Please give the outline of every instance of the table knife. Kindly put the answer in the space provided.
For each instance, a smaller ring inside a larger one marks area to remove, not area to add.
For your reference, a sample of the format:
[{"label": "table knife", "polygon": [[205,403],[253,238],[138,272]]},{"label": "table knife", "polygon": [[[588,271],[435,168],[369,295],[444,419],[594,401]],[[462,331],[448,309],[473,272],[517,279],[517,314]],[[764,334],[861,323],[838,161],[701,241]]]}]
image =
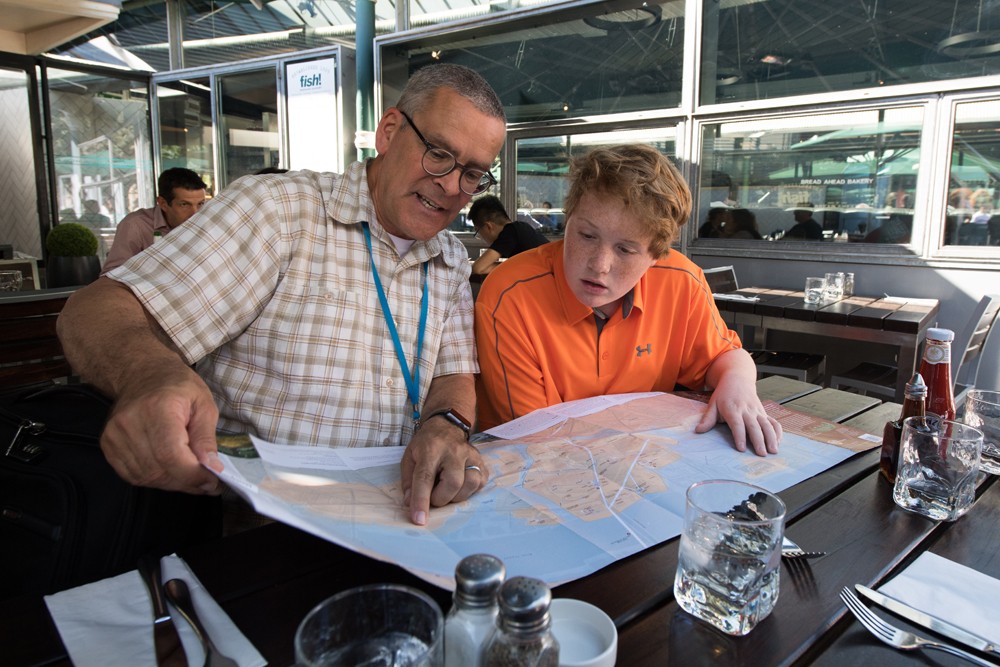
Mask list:
[{"label": "table knife", "polygon": [[153,633],[157,664],[160,667],[187,667],[186,656],[176,628],[171,617],[167,606],[162,584],[159,557],[146,555],[140,558],[138,565],[138,571],[146,585],[152,602],[154,619]]},{"label": "table knife", "polygon": [[996,656],[1000,656],[1000,652],[997,645],[954,625],[931,616],[908,605],[862,585],[856,583],[855,587],[857,591],[872,601],[905,619],[924,628],[931,630],[971,648]]}]

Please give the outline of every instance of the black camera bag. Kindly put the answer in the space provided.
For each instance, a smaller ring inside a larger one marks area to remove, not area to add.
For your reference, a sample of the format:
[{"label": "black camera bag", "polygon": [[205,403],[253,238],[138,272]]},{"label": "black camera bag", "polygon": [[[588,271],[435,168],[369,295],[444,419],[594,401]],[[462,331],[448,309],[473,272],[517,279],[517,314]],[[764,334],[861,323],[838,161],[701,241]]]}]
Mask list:
[{"label": "black camera bag", "polygon": [[166,554],[185,546],[221,536],[221,500],[217,497],[198,496],[133,486],[122,480],[108,464],[98,443],[112,401],[87,384],[49,385],[0,399],[0,600],[20,594],[47,594],[135,569],[139,556],[148,552]]}]

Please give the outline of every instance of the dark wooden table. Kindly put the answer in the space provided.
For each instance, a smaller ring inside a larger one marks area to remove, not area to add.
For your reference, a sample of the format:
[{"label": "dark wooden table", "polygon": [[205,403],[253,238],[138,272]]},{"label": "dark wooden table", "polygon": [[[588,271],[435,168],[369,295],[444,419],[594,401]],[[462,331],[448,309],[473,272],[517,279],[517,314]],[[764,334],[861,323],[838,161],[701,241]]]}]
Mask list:
[{"label": "dark wooden table", "polygon": [[805,304],[803,292],[759,287],[751,287],[729,293],[749,297],[756,297],[758,301],[740,301],[717,297],[716,304],[724,318],[743,337],[743,329],[751,326],[754,330],[754,345],[760,349],[765,348],[768,331],[782,331],[879,344],[896,348],[896,364],[900,371],[897,379],[896,400],[902,402],[906,382],[915,370],[918,358],[917,354],[927,329],[935,325],[940,308],[939,302],[933,299],[929,306],[922,300],[912,303],[900,303],[884,298],[853,296],[830,303]]},{"label": "dark wooden table", "polygon": [[[980,485],[978,501],[966,516],[953,523],[934,522],[895,507],[890,488],[877,474],[877,450],[857,455],[781,493],[788,507],[786,534],[805,548],[829,552],[802,570],[782,565],[780,595],[773,613],[744,638],[729,637],[680,610],[673,598],[672,587],[679,541],[675,538],[615,563],[587,577],[555,588],[554,596],[583,599],[601,607],[615,620],[620,632],[618,665],[629,667],[676,665],[887,665],[924,660],[931,664],[958,665],[963,661],[944,654],[918,655],[900,653],[877,642],[851,618],[837,596],[842,587],[860,583],[877,587],[927,549],[995,577],[1000,577],[1000,487],[991,476]],[[181,552],[208,590],[273,666],[293,663],[292,641],[297,624],[314,605],[340,590],[367,583],[390,581],[420,587],[448,609],[451,594],[428,584],[396,566],[373,560],[281,524],[273,524]],[[59,636],[40,597],[24,597],[0,602],[0,663],[7,665],[68,665]]]}]

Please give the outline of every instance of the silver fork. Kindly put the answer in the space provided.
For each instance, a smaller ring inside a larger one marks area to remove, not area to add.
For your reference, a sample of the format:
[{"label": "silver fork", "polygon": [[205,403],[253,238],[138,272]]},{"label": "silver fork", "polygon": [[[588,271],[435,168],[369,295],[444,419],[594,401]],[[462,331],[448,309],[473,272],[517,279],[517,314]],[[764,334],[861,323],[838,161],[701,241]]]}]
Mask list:
[{"label": "silver fork", "polygon": [[816,558],[826,555],[826,552],[814,551],[806,551],[802,549],[795,543],[784,536],[782,546],[782,557],[790,559],[807,558]]},{"label": "silver fork", "polygon": [[891,625],[875,614],[865,606],[850,588],[845,587],[840,594],[841,598],[860,623],[877,638],[887,644],[901,650],[913,650],[923,648],[932,648],[956,655],[983,667],[996,667],[994,664],[948,644],[931,640],[903,630]]}]

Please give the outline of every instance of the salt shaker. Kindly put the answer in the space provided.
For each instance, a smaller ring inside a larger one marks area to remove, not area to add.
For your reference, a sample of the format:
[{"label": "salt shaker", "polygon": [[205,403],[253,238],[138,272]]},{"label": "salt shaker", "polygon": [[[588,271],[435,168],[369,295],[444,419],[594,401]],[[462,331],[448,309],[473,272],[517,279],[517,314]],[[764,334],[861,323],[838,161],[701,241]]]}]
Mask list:
[{"label": "salt shaker", "polygon": [[479,667],[484,644],[496,626],[496,619],[498,611],[497,592],[505,578],[505,567],[501,560],[491,555],[475,554],[463,558],[456,567],[455,574],[456,585],[452,607],[445,620],[445,667]]},{"label": "salt shaker", "polygon": [[552,632],[549,611],[551,600],[551,592],[545,583],[537,579],[519,576],[507,580],[499,590],[499,614],[496,628],[487,642],[483,655],[483,666],[488,667],[559,667],[559,644]]}]

